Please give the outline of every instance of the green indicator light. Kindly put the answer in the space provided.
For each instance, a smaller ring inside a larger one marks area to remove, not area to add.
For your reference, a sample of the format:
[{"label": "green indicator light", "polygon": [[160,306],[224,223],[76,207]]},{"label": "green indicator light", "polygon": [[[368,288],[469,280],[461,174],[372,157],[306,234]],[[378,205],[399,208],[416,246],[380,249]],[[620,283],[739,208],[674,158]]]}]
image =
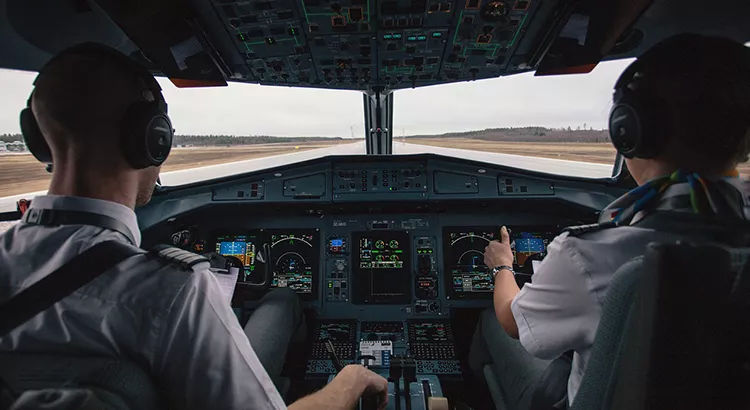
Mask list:
[{"label": "green indicator light", "polygon": [[427,37],[425,35],[421,35],[416,38],[420,41],[425,41]]},{"label": "green indicator light", "polygon": [[393,252],[398,253],[403,253],[403,251],[401,250],[396,250]]},{"label": "green indicator light", "polygon": [[432,37],[441,37],[442,35],[442,33],[440,32],[434,32],[433,34],[432,32]]},{"label": "green indicator light", "polygon": [[329,289],[330,288],[334,287],[333,286],[333,285],[330,281],[328,284]]},{"label": "green indicator light", "polygon": [[389,40],[393,38],[394,36],[391,34],[386,34],[382,37],[386,40]]},{"label": "green indicator light", "polygon": [[398,33],[394,33],[396,34],[393,34],[393,38],[395,39],[399,39],[402,38],[402,34]]},{"label": "green indicator light", "polygon": [[392,191],[393,189],[393,187],[390,187],[389,190]]},{"label": "green indicator light", "polygon": [[408,36],[407,39],[407,41],[416,41],[417,39],[417,37],[415,36]]}]

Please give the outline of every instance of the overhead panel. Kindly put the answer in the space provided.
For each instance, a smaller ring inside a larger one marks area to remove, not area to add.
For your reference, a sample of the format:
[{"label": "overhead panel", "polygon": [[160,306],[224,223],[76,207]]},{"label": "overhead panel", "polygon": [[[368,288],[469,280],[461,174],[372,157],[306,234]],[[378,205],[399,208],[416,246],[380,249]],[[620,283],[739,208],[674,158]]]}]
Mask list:
[{"label": "overhead panel", "polygon": [[374,86],[395,89],[495,77],[518,70],[517,66],[510,69],[511,57],[516,51],[538,1],[502,0],[256,0],[246,1],[214,0],[212,4],[239,52],[243,56],[247,70],[239,80],[267,84],[362,90],[372,90]]}]

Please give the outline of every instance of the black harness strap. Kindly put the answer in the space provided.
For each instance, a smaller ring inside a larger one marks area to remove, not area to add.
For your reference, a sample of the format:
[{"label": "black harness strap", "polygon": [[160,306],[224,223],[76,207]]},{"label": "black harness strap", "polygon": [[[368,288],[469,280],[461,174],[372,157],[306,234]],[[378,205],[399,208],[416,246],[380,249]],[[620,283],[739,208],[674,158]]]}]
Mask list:
[{"label": "black harness strap", "polygon": [[131,245],[118,241],[112,240],[99,243],[78,255],[61,267],[10,299],[0,304],[0,337],[2,337],[56,303],[118,264],[128,258],[146,252]]}]

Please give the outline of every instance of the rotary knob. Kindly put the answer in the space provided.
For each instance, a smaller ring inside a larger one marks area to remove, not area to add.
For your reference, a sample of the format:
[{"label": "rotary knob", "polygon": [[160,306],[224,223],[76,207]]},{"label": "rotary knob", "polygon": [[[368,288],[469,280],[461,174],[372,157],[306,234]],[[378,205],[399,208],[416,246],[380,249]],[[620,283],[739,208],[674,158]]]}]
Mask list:
[{"label": "rotary knob", "polygon": [[344,261],[340,260],[338,261],[336,261],[335,266],[336,270],[341,271],[342,271],[345,269],[345,265]]}]

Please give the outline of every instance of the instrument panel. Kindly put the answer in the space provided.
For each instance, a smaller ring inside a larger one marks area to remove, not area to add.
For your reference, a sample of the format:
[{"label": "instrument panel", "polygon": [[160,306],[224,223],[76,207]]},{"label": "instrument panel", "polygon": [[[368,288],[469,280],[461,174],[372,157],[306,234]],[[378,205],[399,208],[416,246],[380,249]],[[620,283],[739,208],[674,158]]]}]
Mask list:
[{"label": "instrument panel", "polygon": [[[351,310],[365,311],[388,306],[400,306],[400,310],[416,316],[432,315],[441,316],[454,304],[486,304],[492,298],[494,282],[484,261],[484,251],[490,242],[500,238],[500,224],[455,225],[446,222],[466,220],[485,220],[491,216],[459,216],[447,218],[436,215],[410,215],[406,217],[373,219],[352,215],[351,217],[329,218],[317,221],[318,228],[297,229],[271,228],[226,229],[200,234],[198,228],[178,231],[171,236],[179,241],[175,244],[195,251],[200,248],[210,249],[219,254],[236,258],[243,264],[244,268],[238,278],[237,290],[242,291],[244,284],[260,282],[266,269],[272,270],[271,288],[291,288],[305,301],[324,307],[334,317]],[[518,274],[519,284],[529,280],[538,264],[546,256],[549,243],[561,229],[559,225],[508,224],[515,269]]]},{"label": "instrument panel", "polygon": [[[455,308],[488,307],[495,287],[484,261],[484,250],[491,241],[500,239],[500,227],[508,227],[518,286],[528,282],[548,252],[548,246],[563,227],[596,222],[600,209],[625,191],[604,181],[582,181],[548,177],[487,166],[429,157],[387,158],[355,160],[337,157],[257,172],[185,192],[185,203],[161,200],[157,195],[151,205],[170,218],[149,225],[148,216],[138,218],[145,228],[144,247],[171,239],[173,244],[198,253],[216,252],[238,258],[245,265],[232,303],[257,300],[257,285],[267,275],[272,277],[271,286],[292,288],[309,308],[314,308],[321,319],[356,318],[363,321],[402,321],[406,318],[445,318]],[[256,185],[258,195],[246,195]]]}]

